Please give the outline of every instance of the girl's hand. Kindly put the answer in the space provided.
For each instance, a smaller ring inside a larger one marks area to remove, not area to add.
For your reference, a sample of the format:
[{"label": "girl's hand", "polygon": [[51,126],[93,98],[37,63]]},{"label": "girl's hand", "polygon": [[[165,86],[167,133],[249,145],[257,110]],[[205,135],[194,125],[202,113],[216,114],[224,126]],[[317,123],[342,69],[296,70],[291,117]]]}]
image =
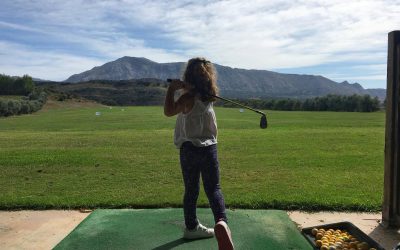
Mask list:
[{"label": "girl's hand", "polygon": [[180,89],[185,88],[185,82],[182,81],[178,79],[173,79],[170,81],[169,88],[170,88],[175,91],[176,90]]}]

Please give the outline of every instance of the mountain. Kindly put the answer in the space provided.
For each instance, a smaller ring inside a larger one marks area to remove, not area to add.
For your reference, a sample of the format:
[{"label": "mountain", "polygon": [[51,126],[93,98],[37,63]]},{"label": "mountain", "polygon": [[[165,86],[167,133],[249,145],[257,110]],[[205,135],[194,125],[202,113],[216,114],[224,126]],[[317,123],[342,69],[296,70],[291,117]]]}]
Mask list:
[{"label": "mountain", "polygon": [[32,77],[32,80],[36,82],[51,82],[51,80],[47,80],[39,78]]},{"label": "mountain", "polygon": [[180,74],[184,67],[184,63],[157,63],[145,58],[128,57],[126,56],[116,60],[94,68],[84,72],[70,76],[65,82],[81,82],[93,80],[126,80],[131,79],[154,78],[165,80],[168,78],[179,78]]},{"label": "mountain", "polygon": [[[338,83],[322,76],[293,74],[286,74],[263,70],[248,70],[235,68],[214,64],[218,75],[218,85],[222,96],[237,98],[263,98],[267,97],[296,98],[308,98],[330,94],[347,95],[357,94],[360,95],[369,94],[373,96],[378,96],[381,100],[385,98],[386,89],[374,89],[370,91],[364,88],[358,83],[351,84],[346,81]],[[184,70],[185,63],[181,62],[169,63],[158,63],[145,58],[130,57],[126,56],[116,60],[94,68],[84,72],[70,76],[65,82],[75,83],[93,80],[126,80],[131,79],[154,78],[164,80],[168,78],[180,78]]]},{"label": "mountain", "polygon": [[379,98],[380,101],[384,101],[386,98],[386,89],[376,88],[372,89],[366,89],[366,90],[370,96],[375,97],[375,96]]}]

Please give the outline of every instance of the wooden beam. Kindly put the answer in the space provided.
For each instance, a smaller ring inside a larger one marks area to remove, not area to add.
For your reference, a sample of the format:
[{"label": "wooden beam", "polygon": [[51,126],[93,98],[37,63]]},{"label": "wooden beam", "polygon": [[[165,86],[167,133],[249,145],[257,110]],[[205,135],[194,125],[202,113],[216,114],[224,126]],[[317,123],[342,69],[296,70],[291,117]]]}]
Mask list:
[{"label": "wooden beam", "polygon": [[385,155],[384,178],[384,195],[382,211],[382,225],[386,227],[400,227],[400,145],[400,91],[400,31],[391,31],[388,36],[388,50],[387,73],[386,123],[385,138]]}]

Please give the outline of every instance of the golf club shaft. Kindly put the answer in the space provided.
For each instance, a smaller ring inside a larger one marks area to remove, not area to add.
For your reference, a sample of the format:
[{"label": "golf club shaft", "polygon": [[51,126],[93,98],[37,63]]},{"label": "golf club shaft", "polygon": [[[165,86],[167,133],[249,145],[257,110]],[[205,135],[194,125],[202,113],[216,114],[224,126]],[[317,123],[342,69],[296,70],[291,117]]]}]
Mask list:
[{"label": "golf club shaft", "polygon": [[[264,116],[266,116],[266,114],[260,111],[244,105],[222,97],[215,95],[207,94],[210,96],[226,101],[242,107],[250,110],[260,114]],[[174,80],[172,79],[167,79],[167,82],[171,82]],[[177,80],[179,80],[178,78]]]},{"label": "golf club shaft", "polygon": [[247,106],[236,102],[222,97],[214,95],[210,95],[210,96],[226,101],[242,107],[250,110],[260,114],[264,116],[265,116],[265,113],[264,113],[260,111]]}]

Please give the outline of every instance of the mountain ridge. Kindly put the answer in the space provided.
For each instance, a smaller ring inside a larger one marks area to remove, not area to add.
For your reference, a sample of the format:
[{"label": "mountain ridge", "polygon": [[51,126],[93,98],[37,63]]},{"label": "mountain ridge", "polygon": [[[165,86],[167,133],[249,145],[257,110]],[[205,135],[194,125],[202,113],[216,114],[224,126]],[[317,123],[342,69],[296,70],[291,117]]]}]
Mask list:
[{"label": "mountain ridge", "polygon": [[[234,68],[217,64],[214,64],[217,72],[218,80],[218,84],[221,94],[227,97],[240,98],[265,98],[269,97],[290,98],[305,98],[323,96],[328,94],[349,95],[356,94],[360,95],[369,94],[383,100],[386,95],[386,89],[373,89],[370,91],[357,83],[352,84],[346,81],[339,83],[320,75],[296,74],[286,74],[266,70]],[[165,80],[168,78],[180,78],[184,70],[185,62],[176,62],[158,63],[143,57],[133,57],[125,56],[83,72],[71,76],[64,81],[73,83],[94,80],[123,80],[149,78],[154,78]]]}]

